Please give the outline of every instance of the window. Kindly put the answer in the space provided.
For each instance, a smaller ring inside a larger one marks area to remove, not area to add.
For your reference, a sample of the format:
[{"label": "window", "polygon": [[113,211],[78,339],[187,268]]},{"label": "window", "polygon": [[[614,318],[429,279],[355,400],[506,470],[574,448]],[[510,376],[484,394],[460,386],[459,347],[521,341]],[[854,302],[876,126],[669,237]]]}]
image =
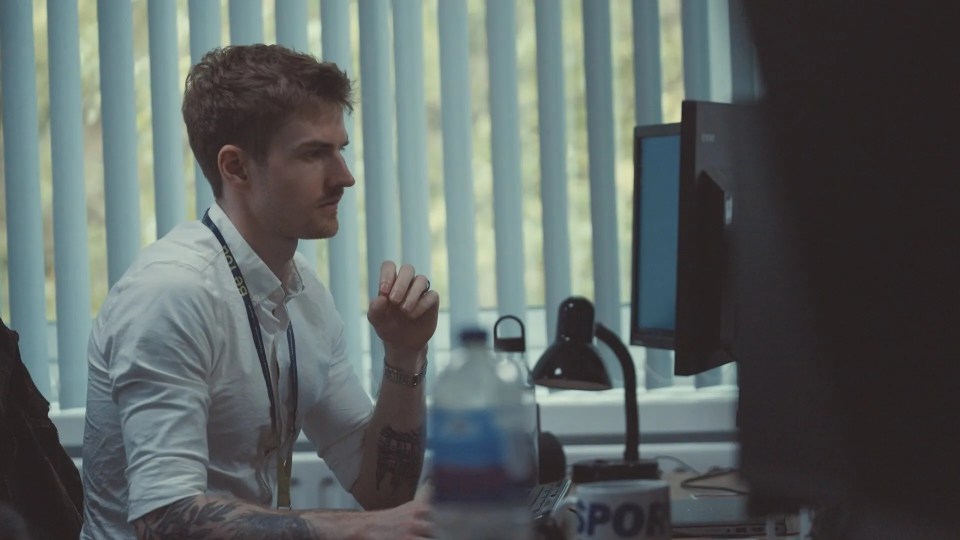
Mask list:
[{"label": "window", "polygon": [[[0,308],[5,319],[19,326],[32,368],[44,378],[49,367],[49,397],[66,408],[83,406],[86,330],[126,256],[162,235],[174,221],[195,218],[205,197],[179,117],[179,96],[187,70],[204,46],[252,40],[293,44],[344,65],[358,84],[359,105],[352,119],[352,168],[358,180],[350,245],[304,244],[320,275],[342,302],[362,373],[377,382],[379,371],[363,315],[367,300],[368,259],[384,254],[421,259],[443,300],[445,311],[432,348],[436,367],[442,367],[449,354],[451,329],[467,315],[490,327],[507,302],[514,302],[527,327],[530,363],[546,345],[558,299],[573,294],[598,299],[598,312],[617,319],[624,336],[628,318],[632,181],[632,130],[639,118],[652,122],[678,122],[685,80],[698,73],[714,86],[730,73],[699,73],[695,60],[717,56],[716,44],[730,38],[725,3],[681,4],[680,0],[617,2],[482,2],[478,0],[412,2],[395,14],[388,3],[263,1],[262,10],[243,14],[241,4],[131,1],[129,10],[98,14],[95,0],[80,0],[78,14],[51,13],[35,2],[33,12],[3,19],[4,29],[32,27],[36,71],[14,74],[2,83],[4,99],[23,99],[16,107],[36,111],[36,153],[14,153],[10,132],[32,122],[29,116],[4,115],[3,171],[37,172],[5,181],[5,205],[0,207],[0,284]],[[459,222],[476,243],[468,257],[474,281],[465,287],[454,278],[461,260],[449,250],[448,232]],[[609,407],[618,400],[613,394],[543,393],[544,404]],[[655,46],[654,79],[640,77],[634,41],[644,39],[643,47]],[[391,213],[384,219],[367,216],[373,189],[389,189]],[[515,179],[504,184],[522,201],[516,212],[497,203],[497,176],[505,174]],[[417,186],[409,171],[424,173],[426,198],[406,206],[401,199]],[[134,227],[108,226],[110,211],[135,207]],[[397,55],[396,34],[417,28],[423,41]],[[71,26],[75,14],[77,43],[57,44],[47,38]],[[519,260],[507,261],[506,235],[522,239]],[[640,397],[665,408],[677,394],[659,391]],[[559,252],[560,267],[546,258],[547,243],[566,238]],[[80,170],[84,180],[81,201],[70,201],[68,184],[78,182]],[[643,387],[645,350],[632,347]],[[412,132],[421,145],[407,146],[410,122],[422,122],[423,130]],[[683,32],[689,21],[705,21],[710,32]],[[81,215],[86,226],[62,231],[57,226]],[[510,280],[521,298],[499,298],[509,288],[497,280]],[[389,231],[391,237],[368,243],[366,231]],[[638,88],[653,106],[638,112]],[[450,213],[472,207],[474,215],[463,221]],[[423,227],[421,238],[397,232],[413,226]],[[421,92],[405,83],[420,70]],[[558,237],[547,223],[564,223],[568,230]],[[20,81],[24,75],[35,75],[35,91]],[[82,155],[64,155],[70,145],[82,146]],[[29,243],[31,233],[42,239],[42,250]],[[677,378],[676,387],[690,389],[693,381]],[[105,107],[119,128],[106,127]],[[443,30],[463,24],[466,36]],[[540,77],[562,75],[559,87]],[[81,242],[87,249],[70,251],[71,242]],[[718,390],[732,406],[730,388]],[[452,176],[465,170],[469,184]],[[25,276],[45,276],[31,285]],[[337,257],[341,247],[354,258]],[[513,41],[504,50],[501,34]]]}]

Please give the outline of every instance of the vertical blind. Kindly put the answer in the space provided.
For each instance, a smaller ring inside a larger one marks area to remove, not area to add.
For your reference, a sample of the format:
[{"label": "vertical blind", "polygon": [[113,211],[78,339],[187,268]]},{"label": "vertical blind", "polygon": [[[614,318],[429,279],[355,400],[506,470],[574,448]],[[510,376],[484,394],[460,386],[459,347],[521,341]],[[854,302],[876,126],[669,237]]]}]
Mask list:
[{"label": "vertical blind", "polygon": [[[593,292],[598,319],[610,328],[622,328],[621,259],[629,256],[618,247],[615,123],[610,0],[582,0],[579,6],[585,96],[586,148],[572,148],[567,113],[568,44],[563,33],[569,1],[535,0],[533,28],[518,28],[516,0],[353,0],[319,0],[320,47],[308,43],[308,0],[275,0],[272,16],[277,42],[339,64],[354,79],[354,40],[359,46],[359,98],[357,113],[345,121],[352,140],[363,142],[359,161],[349,146],[345,157],[363,187],[348,190],[340,205],[341,232],[323,245],[303,241],[300,249],[313,264],[325,248],[329,286],[346,322],[345,337],[351,357],[375,390],[380,377],[382,345],[363,324],[361,299],[363,267],[368,295],[376,295],[380,262],[386,259],[410,261],[422,273],[433,273],[430,250],[438,241],[446,244],[445,342],[463,325],[477,322],[481,304],[478,291],[478,231],[474,147],[476,123],[472,79],[482,78],[488,88],[497,313],[522,314],[529,310],[525,232],[522,160],[538,160],[542,242],[542,286],[546,307],[540,332],[552,337],[556,322],[555,306],[571,293],[571,228],[589,224],[568,222],[569,153],[586,152],[588,164]],[[46,7],[49,68],[56,314],[46,313],[33,6],[28,2],[0,2],[0,61],[2,65],[2,115],[10,325],[19,332],[22,355],[40,390],[63,408],[85,405],[86,343],[91,321],[90,258],[87,241],[77,0],[48,0]],[[183,126],[179,111],[183,83],[179,74],[178,21],[188,21],[190,63],[217,45],[262,42],[267,19],[263,0],[188,0],[184,5],[164,0],[147,0],[151,126],[139,126],[135,107],[132,2],[97,1],[108,283],[115,283],[143,245],[190,217],[184,211],[192,194],[197,216],[212,203],[212,193],[195,163],[195,193],[186,190]],[[720,101],[749,98],[758,90],[753,60],[737,1],[681,0],[683,77],[687,98]],[[661,123],[663,58],[658,0],[632,0],[632,58],[636,125]],[[442,238],[431,235],[427,169],[426,76],[425,52],[438,55],[445,227]],[[535,32],[539,154],[522,153],[517,43],[520,32]],[[141,223],[137,139],[141,129],[151,129],[156,223]],[[647,351],[647,388],[672,385],[670,353]],[[488,70],[471,69],[471,12],[482,11]],[[696,386],[718,385],[724,377],[717,370],[698,376]],[[48,352],[47,320],[55,321],[57,350]],[[424,35],[436,32],[440,51],[425,51]],[[56,358],[59,386],[51,389],[50,358]],[[436,27],[425,27],[424,9],[436,9]],[[229,37],[222,40],[222,13],[227,14]],[[611,356],[611,375],[621,373]]]},{"label": "vertical blind", "polygon": [[[62,16],[50,19],[48,40],[53,201],[54,243],[57,248],[55,264],[57,343],[62,344],[56,356],[61,380],[83,382],[86,375],[86,344],[90,328],[90,278],[87,236],[87,216],[83,167],[83,143],[80,63],[78,49],[78,23],[76,0],[58,0],[49,4]],[[60,385],[58,398],[61,403],[83,403],[85,388],[79,383]]]}]

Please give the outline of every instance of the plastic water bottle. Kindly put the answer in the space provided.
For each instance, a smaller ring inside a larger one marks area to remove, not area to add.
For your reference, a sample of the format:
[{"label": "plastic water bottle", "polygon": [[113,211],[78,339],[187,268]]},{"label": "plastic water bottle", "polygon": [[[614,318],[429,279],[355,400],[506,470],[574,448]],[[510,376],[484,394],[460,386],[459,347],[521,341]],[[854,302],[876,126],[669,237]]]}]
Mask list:
[{"label": "plastic water bottle", "polygon": [[437,538],[464,540],[527,540],[532,538],[531,517],[527,506],[528,484],[534,462],[527,439],[523,417],[521,385],[505,379],[498,361],[486,344],[487,332],[479,328],[463,330],[460,337],[460,346],[450,364],[438,377],[434,388],[428,428],[433,470],[434,498],[433,520]]}]

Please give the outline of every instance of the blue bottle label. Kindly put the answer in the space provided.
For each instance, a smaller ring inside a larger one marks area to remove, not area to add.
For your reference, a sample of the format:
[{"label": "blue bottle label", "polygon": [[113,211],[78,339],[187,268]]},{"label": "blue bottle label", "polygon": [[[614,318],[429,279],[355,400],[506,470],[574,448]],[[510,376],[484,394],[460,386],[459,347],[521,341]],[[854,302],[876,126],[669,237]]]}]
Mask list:
[{"label": "blue bottle label", "polygon": [[523,433],[511,428],[504,416],[505,411],[494,409],[452,410],[439,408],[433,410],[431,416],[431,445],[433,449],[433,476],[435,501],[440,504],[453,502],[476,503],[512,503],[524,500],[528,486],[524,485],[529,473],[529,457],[518,446],[517,436],[524,437]]}]

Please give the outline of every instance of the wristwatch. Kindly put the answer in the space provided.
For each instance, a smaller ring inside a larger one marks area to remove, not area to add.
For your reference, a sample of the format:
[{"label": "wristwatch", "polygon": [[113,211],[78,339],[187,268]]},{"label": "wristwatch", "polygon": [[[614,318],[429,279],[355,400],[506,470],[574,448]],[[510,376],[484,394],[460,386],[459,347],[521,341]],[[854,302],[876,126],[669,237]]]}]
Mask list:
[{"label": "wristwatch", "polygon": [[396,383],[412,387],[420,386],[424,382],[427,366],[427,362],[425,361],[419,373],[411,374],[405,371],[392,367],[385,360],[383,374],[385,379]]}]

